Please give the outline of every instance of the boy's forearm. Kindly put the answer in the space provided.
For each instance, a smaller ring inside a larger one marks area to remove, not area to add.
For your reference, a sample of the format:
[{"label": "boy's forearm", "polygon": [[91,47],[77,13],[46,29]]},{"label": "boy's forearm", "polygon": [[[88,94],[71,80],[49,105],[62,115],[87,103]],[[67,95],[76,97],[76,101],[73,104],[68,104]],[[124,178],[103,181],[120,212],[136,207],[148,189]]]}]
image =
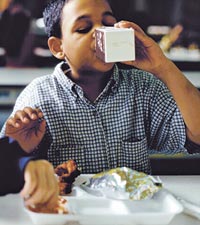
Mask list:
[{"label": "boy's forearm", "polygon": [[19,157],[23,155],[23,150],[22,152],[19,146],[16,141],[9,143],[9,138],[5,137],[5,138],[0,139],[0,167],[1,165],[0,174],[1,183],[0,190],[0,195],[4,195],[8,193],[13,193],[17,192],[22,188],[23,182],[23,175],[20,171],[18,165],[18,161]]},{"label": "boy's forearm", "polygon": [[197,88],[193,86],[193,85],[183,74],[176,66],[174,63],[169,60],[166,60],[166,62],[163,66],[163,72],[161,76],[161,74],[157,74],[157,75],[166,85],[172,94],[180,110],[187,128],[187,134],[190,139],[195,142],[199,144],[200,144],[200,93]]}]

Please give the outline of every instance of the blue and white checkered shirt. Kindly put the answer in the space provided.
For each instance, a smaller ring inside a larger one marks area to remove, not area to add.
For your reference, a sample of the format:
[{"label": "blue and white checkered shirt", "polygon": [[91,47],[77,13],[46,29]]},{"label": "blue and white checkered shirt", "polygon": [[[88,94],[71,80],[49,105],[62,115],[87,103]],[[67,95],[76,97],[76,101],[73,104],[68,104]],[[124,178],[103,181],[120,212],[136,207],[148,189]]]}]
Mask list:
[{"label": "blue and white checkered shirt", "polygon": [[43,111],[47,124],[46,138],[50,145],[48,152],[48,160],[54,164],[55,166],[69,159],[74,159],[82,169],[82,173],[96,173],[107,169],[124,166],[148,173],[150,173],[149,154],[156,153],[165,153],[170,154],[182,152],[187,152],[185,147],[186,139],[185,124],[174,100],[169,91],[163,83],[151,74],[137,69],[121,69],[116,65],[114,68],[112,77],[103,91],[94,103],[85,98],[81,87],[71,81],[64,72],[67,68],[67,63],[59,63],[52,74],[37,78],[26,87],[18,98],[13,113],[27,106],[34,107],[38,107]]}]

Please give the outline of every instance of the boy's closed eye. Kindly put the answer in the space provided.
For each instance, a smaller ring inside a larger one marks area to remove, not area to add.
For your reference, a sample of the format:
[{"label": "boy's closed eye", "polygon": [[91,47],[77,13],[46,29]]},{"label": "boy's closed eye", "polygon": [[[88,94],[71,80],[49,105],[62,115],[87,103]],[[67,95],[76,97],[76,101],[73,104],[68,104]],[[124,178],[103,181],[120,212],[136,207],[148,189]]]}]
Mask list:
[{"label": "boy's closed eye", "polygon": [[107,16],[106,15],[102,21],[102,25],[105,26],[115,26],[113,25],[117,22],[115,18],[115,17],[108,15]]},{"label": "boy's closed eye", "polygon": [[[75,26],[75,32],[82,34],[86,34],[86,33],[90,32],[94,25],[92,21],[86,16],[82,16],[77,19],[77,24]],[[110,16],[110,11],[109,13],[105,13],[105,15],[103,17],[101,22],[102,26],[114,26],[115,22],[116,24],[116,18],[111,14]]]},{"label": "boy's closed eye", "polygon": [[[92,25],[85,27],[81,27],[76,30],[76,32],[81,33],[79,34],[84,34],[90,32],[91,28],[92,30]],[[102,22],[102,25],[105,26],[114,26],[114,23]]]},{"label": "boy's closed eye", "polygon": [[81,33],[79,34],[84,34],[89,32],[92,28],[92,26],[89,26],[85,27],[81,27],[76,30],[76,32]]},{"label": "boy's closed eye", "polygon": [[105,26],[114,26],[115,23],[109,23],[105,22],[105,24],[103,21],[102,25]]},{"label": "boy's closed eye", "polygon": [[[77,33],[84,34],[90,32],[91,28],[92,30],[92,25],[85,27],[81,27],[77,29],[76,30]],[[115,23],[102,22],[102,25],[105,26],[114,26]]]}]

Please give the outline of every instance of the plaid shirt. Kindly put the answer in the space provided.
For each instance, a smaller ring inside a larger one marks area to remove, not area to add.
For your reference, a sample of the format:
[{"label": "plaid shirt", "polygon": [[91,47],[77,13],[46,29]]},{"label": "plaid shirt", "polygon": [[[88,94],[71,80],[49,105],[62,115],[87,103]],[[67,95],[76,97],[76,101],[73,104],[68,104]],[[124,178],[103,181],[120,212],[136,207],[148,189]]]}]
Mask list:
[{"label": "plaid shirt", "polygon": [[[55,166],[69,159],[74,159],[82,169],[82,173],[96,173],[107,169],[124,166],[148,173],[150,173],[149,154],[156,153],[161,153],[172,154],[181,152],[188,153],[185,147],[186,139],[185,124],[174,100],[166,86],[158,79],[151,74],[137,69],[119,69],[117,65],[114,68],[112,77],[103,91],[95,101],[91,102],[85,98],[81,87],[71,81],[64,72],[67,67],[67,63],[59,63],[55,68],[53,74],[37,78],[26,87],[18,98],[13,113],[26,106],[35,107],[39,107],[43,112],[47,122],[46,139],[50,145],[47,155],[49,160]],[[3,135],[5,126],[1,134]]]}]

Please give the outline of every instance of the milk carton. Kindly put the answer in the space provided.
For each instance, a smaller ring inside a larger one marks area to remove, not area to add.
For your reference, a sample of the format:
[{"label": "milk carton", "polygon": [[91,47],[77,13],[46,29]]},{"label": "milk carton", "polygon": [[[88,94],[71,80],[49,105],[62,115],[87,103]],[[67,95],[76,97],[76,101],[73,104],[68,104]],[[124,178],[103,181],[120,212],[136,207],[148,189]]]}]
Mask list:
[{"label": "milk carton", "polygon": [[96,54],[98,58],[107,63],[113,62],[117,62],[130,61],[135,60],[135,45],[134,30],[131,28],[125,28],[105,27],[101,27],[96,29],[95,33],[96,45]]}]

